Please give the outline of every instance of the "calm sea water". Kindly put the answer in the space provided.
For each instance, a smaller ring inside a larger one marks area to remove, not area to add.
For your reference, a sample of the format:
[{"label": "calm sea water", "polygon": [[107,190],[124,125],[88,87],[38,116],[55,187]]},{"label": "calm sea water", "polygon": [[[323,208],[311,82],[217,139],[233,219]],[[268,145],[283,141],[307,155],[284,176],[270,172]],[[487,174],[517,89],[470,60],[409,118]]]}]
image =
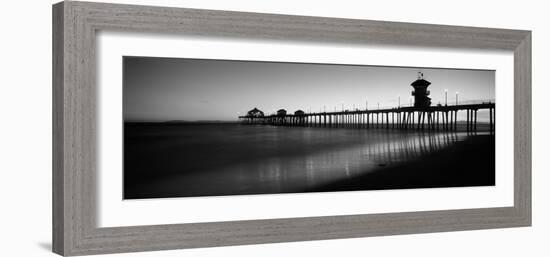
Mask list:
[{"label": "calm sea water", "polygon": [[[125,124],[124,161],[125,199],[143,198],[229,195],[276,193],[287,193],[396,188],[457,186],[486,185],[494,184],[494,135],[440,132],[425,133],[412,131],[311,128],[229,124],[183,124],[150,123],[146,124]],[[439,173],[445,170],[449,171],[446,176]]]}]

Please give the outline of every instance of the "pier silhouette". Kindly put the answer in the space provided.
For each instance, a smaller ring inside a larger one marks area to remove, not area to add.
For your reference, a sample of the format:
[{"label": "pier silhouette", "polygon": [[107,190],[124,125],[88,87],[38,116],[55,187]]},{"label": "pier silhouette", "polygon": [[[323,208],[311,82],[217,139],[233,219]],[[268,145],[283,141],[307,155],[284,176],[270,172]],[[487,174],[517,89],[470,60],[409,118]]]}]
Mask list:
[{"label": "pier silhouette", "polygon": [[445,92],[445,104],[431,105],[430,91],[426,89],[431,83],[423,78],[423,74],[419,72],[418,77],[411,85],[414,89],[411,94],[415,100],[410,106],[404,106],[400,104],[396,107],[390,108],[344,110],[329,112],[311,112],[307,113],[301,110],[297,110],[292,114],[283,109],[278,110],[276,114],[267,115],[255,108],[246,115],[238,117],[242,124],[260,124],[280,126],[293,126],[339,128],[346,127],[372,129],[370,128],[433,130],[456,131],[460,129],[458,119],[459,112],[466,112],[465,131],[479,131],[478,112],[482,110],[489,110],[489,131],[494,133],[495,123],[495,102],[482,100],[458,103],[458,98],[454,105],[447,105],[447,92]]}]

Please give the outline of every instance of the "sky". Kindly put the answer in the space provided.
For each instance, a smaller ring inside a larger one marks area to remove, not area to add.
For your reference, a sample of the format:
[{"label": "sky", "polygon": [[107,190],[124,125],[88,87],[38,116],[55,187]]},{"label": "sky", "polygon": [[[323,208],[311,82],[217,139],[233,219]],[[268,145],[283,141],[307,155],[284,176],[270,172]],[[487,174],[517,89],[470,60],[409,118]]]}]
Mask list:
[{"label": "sky", "polygon": [[[125,121],[167,121],[174,120],[197,121],[215,120],[220,121],[235,121],[241,115],[255,107],[270,115],[280,108],[292,113],[297,110],[308,112],[330,111],[355,108],[364,109],[368,106],[369,109],[396,107],[400,101],[401,105],[410,104],[412,87],[409,85],[416,80],[419,71],[424,74],[424,78],[432,83],[427,89],[431,91],[432,105],[445,104],[445,89],[448,93],[448,104],[455,104],[457,92],[459,103],[477,100],[495,100],[495,71],[481,70],[435,69],[412,67],[392,67],[272,62],[143,57],[125,56],[123,60],[123,115]],[[486,115],[480,112],[479,119],[483,120]]]}]

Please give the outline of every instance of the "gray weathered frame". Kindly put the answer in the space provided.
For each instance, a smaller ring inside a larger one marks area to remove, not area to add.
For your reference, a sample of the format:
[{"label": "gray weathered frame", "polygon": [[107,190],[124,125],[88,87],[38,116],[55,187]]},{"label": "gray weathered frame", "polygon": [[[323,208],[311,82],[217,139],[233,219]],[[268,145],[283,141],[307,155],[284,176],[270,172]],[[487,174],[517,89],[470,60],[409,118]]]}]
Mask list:
[{"label": "gray weathered frame", "polygon": [[[81,2],[66,1],[53,5],[53,251],[62,255],[77,255],[250,244],[435,232],[527,226],[531,225],[531,31],[435,25],[267,14]],[[95,35],[98,30],[157,32],[182,34],[318,42],[339,42],[351,44],[384,44],[417,46],[508,50],[514,53],[514,207],[508,207],[336,216],[203,223],[101,228],[96,227],[96,122],[96,54]]]}]

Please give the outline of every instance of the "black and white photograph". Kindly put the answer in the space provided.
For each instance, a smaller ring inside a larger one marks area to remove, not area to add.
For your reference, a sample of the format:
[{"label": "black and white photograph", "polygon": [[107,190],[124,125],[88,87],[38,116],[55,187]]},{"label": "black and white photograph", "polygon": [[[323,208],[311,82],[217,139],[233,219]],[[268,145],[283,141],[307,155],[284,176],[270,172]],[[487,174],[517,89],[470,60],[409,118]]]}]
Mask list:
[{"label": "black and white photograph", "polygon": [[400,67],[334,64],[123,56],[123,199],[133,199],[331,192],[486,186],[495,186],[495,70],[450,69],[438,67]]},{"label": "black and white photograph", "polygon": [[133,257],[363,257],[367,256],[446,257],[508,256],[549,257],[550,222],[549,99],[550,33],[548,5],[545,1],[478,1],[394,0],[390,1],[172,0],[29,0],[4,2],[2,16],[2,114],[1,139],[2,204],[0,257],[104,256]]}]

